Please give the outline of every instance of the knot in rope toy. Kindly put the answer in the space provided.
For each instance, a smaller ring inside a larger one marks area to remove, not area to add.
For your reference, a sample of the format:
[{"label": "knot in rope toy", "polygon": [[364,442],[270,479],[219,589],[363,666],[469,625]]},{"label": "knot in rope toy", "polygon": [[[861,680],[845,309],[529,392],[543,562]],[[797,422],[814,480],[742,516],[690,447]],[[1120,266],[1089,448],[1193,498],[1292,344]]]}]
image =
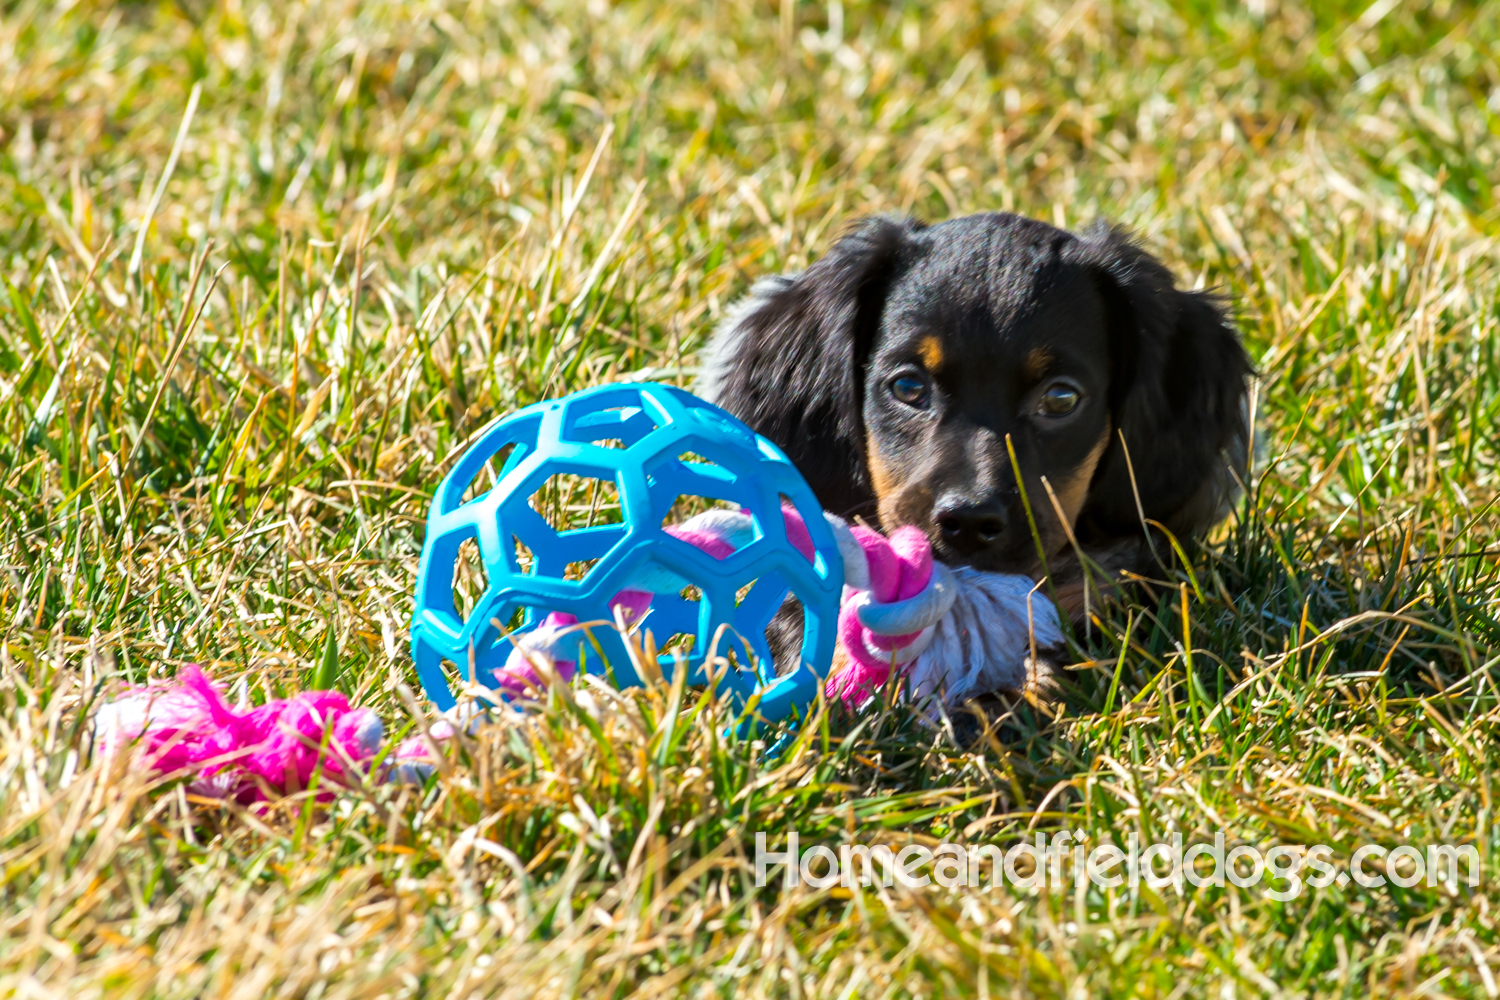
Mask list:
[{"label": "knot in rope toy", "polygon": [[911,664],[931,646],[939,622],[953,605],[958,593],[951,570],[934,561],[927,536],[915,526],[900,526],[887,537],[860,525],[836,533],[845,562],[845,589],[838,622],[838,638],[849,659],[847,667],[830,678],[829,691],[853,707],[864,704],[889,678],[892,668]]}]

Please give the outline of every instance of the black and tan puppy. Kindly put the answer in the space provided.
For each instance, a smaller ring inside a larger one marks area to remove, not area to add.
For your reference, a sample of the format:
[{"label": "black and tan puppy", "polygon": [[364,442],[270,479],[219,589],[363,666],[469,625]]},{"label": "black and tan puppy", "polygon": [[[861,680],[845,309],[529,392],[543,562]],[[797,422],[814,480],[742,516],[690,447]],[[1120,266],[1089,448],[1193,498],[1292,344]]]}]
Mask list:
[{"label": "black and tan puppy", "polygon": [[1147,522],[1156,522],[1185,540],[1223,516],[1247,457],[1247,356],[1218,302],[1209,294],[1178,289],[1166,269],[1118,230],[1100,225],[1079,236],[1014,214],[979,214],[935,225],[885,218],[864,220],[804,273],[765,279],[717,332],[706,351],[700,390],[785,449],[828,510],[889,528],[908,523],[925,529],[941,561],[989,570],[1040,575],[1039,535],[1064,613],[1078,616],[1084,604],[1084,581],[1069,536],[1108,573],[1145,568]]}]

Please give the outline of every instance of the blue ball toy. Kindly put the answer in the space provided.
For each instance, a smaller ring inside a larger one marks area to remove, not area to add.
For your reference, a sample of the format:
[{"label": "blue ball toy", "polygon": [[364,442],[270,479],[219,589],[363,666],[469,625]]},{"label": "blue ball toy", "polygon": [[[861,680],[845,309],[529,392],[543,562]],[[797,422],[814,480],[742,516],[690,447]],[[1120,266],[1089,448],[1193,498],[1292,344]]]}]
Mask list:
[{"label": "blue ball toy", "polygon": [[[644,581],[688,583],[679,590],[650,589],[654,595],[643,624],[661,644],[687,647],[688,684],[708,684],[708,650],[732,664],[719,680],[741,704],[759,691],[755,714],[773,724],[808,709],[832,662],[843,577],[840,552],[815,496],[795,467],[776,446],[724,411],[680,389],[659,383],[606,385],[528,407],[492,423],[463,453],[435,492],[422,551],[411,631],[411,652],[428,697],[444,710],[456,704],[450,682],[473,679],[491,688],[513,647],[512,639],[538,626],[551,611],[572,614],[588,626],[580,666],[625,688],[641,684],[614,623],[611,597]],[[750,512],[755,538],[721,559],[664,531],[692,498],[724,502]],[[800,666],[786,676],[776,678],[764,630],[789,592],[801,603],[805,617]],[[455,574],[465,540],[474,541],[484,576],[483,588],[466,618],[454,602]],[[598,516],[600,497],[618,496],[618,508],[605,504],[608,523],[573,528],[581,512],[558,513],[556,499],[566,487],[596,501],[583,509]],[[813,541],[811,560],[788,540],[782,505],[799,513]],[[659,657],[662,672],[670,680],[678,657],[666,652]]]}]

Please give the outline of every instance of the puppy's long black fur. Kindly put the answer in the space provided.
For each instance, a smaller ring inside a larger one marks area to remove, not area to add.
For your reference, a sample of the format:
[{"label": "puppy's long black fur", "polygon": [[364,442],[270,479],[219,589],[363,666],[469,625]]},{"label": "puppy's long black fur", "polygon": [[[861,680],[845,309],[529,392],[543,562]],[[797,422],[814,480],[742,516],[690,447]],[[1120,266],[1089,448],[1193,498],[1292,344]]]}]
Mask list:
[{"label": "puppy's long black fur", "polygon": [[[1247,460],[1247,383],[1252,367],[1220,301],[1210,294],[1178,289],[1167,269],[1116,228],[1100,225],[1077,235],[1019,216],[995,213],[962,217],[935,226],[882,216],[862,221],[805,272],[764,280],[718,330],[705,353],[700,390],[778,444],[798,466],[827,510],[890,527],[915,523],[927,532],[940,559],[991,570],[1040,574],[1044,560],[1057,578],[1069,561],[1070,531],[1090,557],[1110,571],[1143,568],[1147,520],[1185,540],[1223,517]],[[1062,600],[1065,612],[1077,615],[1083,606],[1082,573],[1076,568]],[[1043,546],[1040,555],[1024,506],[1028,500]]]}]

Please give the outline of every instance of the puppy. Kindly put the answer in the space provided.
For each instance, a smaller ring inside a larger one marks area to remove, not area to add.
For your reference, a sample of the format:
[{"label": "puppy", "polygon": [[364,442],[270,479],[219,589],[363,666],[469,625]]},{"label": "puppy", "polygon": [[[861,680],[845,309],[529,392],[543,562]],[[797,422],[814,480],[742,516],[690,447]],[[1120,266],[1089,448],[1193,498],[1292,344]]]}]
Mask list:
[{"label": "puppy", "polygon": [[704,353],[698,390],[777,443],[797,465],[827,510],[889,529],[909,523],[926,531],[937,557],[950,565],[1051,578],[1061,611],[1078,619],[1086,607],[1090,562],[1112,577],[1146,568],[1162,528],[1185,542],[1225,515],[1246,466],[1248,357],[1215,296],[1176,288],[1169,271],[1116,228],[1100,225],[1077,235],[1013,214],[987,213],[930,225],[880,216],[859,223],[804,272],[763,279],[714,334]]}]

